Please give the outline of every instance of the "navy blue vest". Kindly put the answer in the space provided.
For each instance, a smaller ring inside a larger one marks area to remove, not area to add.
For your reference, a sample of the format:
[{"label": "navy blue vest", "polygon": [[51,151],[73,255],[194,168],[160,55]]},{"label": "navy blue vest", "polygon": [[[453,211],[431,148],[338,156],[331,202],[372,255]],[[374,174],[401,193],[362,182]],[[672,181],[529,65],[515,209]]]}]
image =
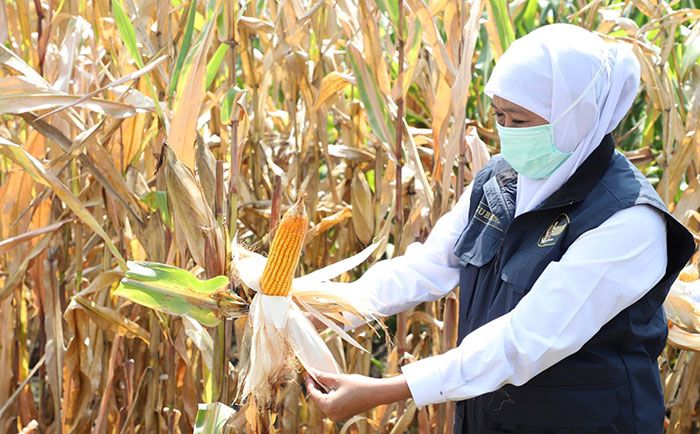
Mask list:
[{"label": "navy blue vest", "polygon": [[560,259],[571,244],[585,232],[597,227],[617,211],[639,204],[651,205],[665,214],[667,226],[668,265],[665,276],[641,299],[617,315],[578,351],[520,386],[507,385],[496,391],[457,404],[455,434],[562,434],[583,433],[661,434],[664,415],[663,394],[656,360],[665,345],[667,326],[662,304],[672,283],[693,252],[695,245],[691,234],[668,213],[664,204],[643,175],[620,153],[615,152],[612,138],[608,134],[601,144],[562,187],[535,209],[514,218],[517,173],[498,155],[476,176],[471,197],[470,220],[455,245],[454,252],[461,262],[459,339],[486,323],[512,310],[531,287],[549,263]]}]

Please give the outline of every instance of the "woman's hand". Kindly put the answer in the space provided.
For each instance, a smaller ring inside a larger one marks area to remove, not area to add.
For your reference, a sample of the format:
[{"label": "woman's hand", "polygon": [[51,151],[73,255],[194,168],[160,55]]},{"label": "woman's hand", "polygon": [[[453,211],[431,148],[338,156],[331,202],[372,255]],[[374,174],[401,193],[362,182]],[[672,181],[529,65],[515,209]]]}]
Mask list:
[{"label": "woman's hand", "polygon": [[333,420],[338,421],[366,411],[379,405],[387,404],[406,399],[411,397],[410,391],[403,375],[379,379],[360,375],[336,374],[313,371],[306,377],[306,387],[309,395],[323,413]]}]

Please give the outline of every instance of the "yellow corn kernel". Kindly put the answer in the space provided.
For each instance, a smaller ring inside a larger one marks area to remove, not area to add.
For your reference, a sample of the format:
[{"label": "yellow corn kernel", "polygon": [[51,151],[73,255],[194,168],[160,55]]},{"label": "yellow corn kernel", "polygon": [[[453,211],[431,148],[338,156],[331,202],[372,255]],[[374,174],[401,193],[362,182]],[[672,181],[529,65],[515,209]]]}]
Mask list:
[{"label": "yellow corn kernel", "polygon": [[697,281],[700,277],[698,271],[699,271],[697,265],[693,264],[693,265],[685,267],[681,272],[679,276],[679,281],[689,282]]},{"label": "yellow corn kernel", "polygon": [[276,230],[270,250],[267,262],[261,277],[261,289],[264,294],[276,296],[285,296],[289,293],[296,268],[298,264],[304,239],[308,224],[307,216],[301,197],[283,216]]}]

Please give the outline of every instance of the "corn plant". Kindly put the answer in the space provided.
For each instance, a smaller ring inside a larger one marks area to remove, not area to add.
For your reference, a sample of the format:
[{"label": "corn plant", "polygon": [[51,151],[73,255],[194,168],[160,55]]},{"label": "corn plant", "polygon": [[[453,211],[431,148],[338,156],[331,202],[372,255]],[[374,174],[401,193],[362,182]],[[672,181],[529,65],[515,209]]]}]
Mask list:
[{"label": "corn plant", "polygon": [[[307,231],[297,248],[301,251],[291,289],[297,308],[318,310],[322,304],[310,289],[353,280],[376,261],[401,254],[413,241],[421,241],[492,155],[500,150],[489,101],[482,91],[494,63],[514,39],[546,23],[570,22],[597,32],[607,39],[631,44],[642,66],[642,88],[629,113],[613,133],[619,148],[642,169],[672,211],[696,236],[700,234],[700,64],[700,10],[696,1],[468,1],[388,0],[366,1],[78,0],[50,1],[0,0],[0,329],[0,432],[251,432],[308,433],[451,432],[452,404],[416,408],[411,401],[380,407],[340,423],[329,421],[306,399],[293,370],[265,408],[238,406],[250,361],[246,349],[255,284],[246,271],[262,274],[267,259],[275,264],[275,240],[285,213],[306,193]],[[382,319],[387,329],[363,326],[345,336],[330,327],[320,338],[340,370],[368,375],[395,375],[401,364],[446,351],[456,345],[457,297],[455,293],[438,302],[426,303],[400,315]],[[696,431],[700,372],[696,256],[668,298],[670,341],[660,360],[668,414],[667,433]],[[336,276],[306,286],[309,299],[294,297],[295,282],[339,262],[347,267]],[[235,266],[248,259],[259,268]]]}]

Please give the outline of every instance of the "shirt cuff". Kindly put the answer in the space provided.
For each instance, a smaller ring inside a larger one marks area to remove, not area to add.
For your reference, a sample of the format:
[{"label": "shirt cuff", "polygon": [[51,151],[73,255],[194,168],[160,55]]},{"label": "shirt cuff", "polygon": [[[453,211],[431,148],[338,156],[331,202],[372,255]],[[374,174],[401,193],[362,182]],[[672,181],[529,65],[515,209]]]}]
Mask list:
[{"label": "shirt cuff", "polygon": [[448,401],[442,381],[440,373],[436,366],[437,359],[434,357],[430,357],[402,366],[401,368],[416,406],[424,406],[432,404],[442,403]]}]

